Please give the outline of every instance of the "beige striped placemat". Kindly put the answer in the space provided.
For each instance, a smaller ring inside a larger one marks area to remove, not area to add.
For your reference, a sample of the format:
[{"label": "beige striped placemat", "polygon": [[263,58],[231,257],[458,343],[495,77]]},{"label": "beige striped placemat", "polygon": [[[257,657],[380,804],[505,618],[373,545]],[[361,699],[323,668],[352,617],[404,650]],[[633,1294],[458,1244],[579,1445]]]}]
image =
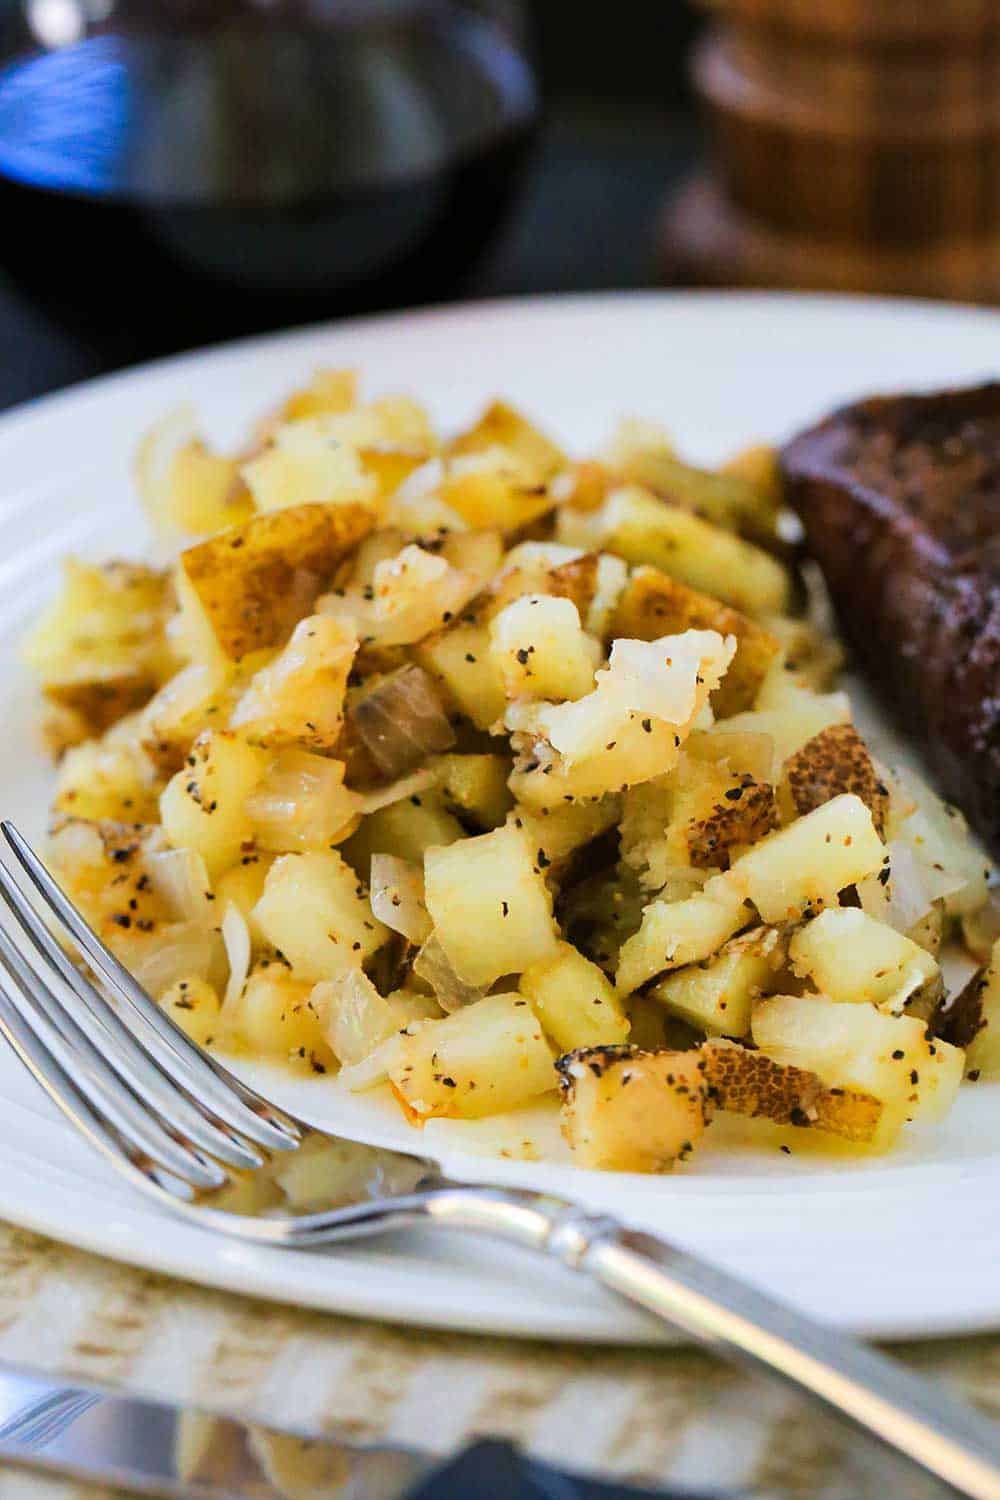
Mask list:
[{"label": "beige striped placemat", "polygon": [[[348,1440],[398,1443],[446,1457],[479,1435],[508,1436],[533,1454],[576,1470],[639,1484],[750,1485],[778,1500],[857,1500],[861,1492],[851,1436],[821,1425],[777,1388],[743,1377],[696,1350],[593,1348],[410,1330],[245,1299],[110,1262],[0,1222],[0,1358],[194,1404],[257,1422],[341,1435]],[[946,1381],[1000,1420],[1000,1335],[896,1347],[896,1354]],[[112,1493],[10,1470],[0,1470],[0,1500],[85,1500]]]}]

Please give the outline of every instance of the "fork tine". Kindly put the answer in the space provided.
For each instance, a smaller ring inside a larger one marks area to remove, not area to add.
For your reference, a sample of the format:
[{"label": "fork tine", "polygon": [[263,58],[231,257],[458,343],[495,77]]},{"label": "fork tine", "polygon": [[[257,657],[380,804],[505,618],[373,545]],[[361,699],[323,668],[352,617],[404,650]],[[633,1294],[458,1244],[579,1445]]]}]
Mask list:
[{"label": "fork tine", "polygon": [[[40,923],[5,865],[0,861],[0,894],[36,956],[53,968],[81,1002],[89,1017],[105,1032],[108,1060],[132,1091],[200,1149],[236,1168],[252,1169],[262,1164],[261,1156],[227,1128],[208,1118],[197,1101],[190,1099],[144,1050],[107,1001],[69,959],[50,932]],[[46,972],[28,957],[40,982],[45,983]],[[72,1013],[64,1003],[63,1008],[72,1018]]]},{"label": "fork tine", "polygon": [[134,1148],[197,1188],[221,1187],[228,1179],[223,1167],[176,1141],[156,1115],[149,1113],[117,1076],[80,1027],[64,1011],[57,1020],[51,1015],[54,1000],[19,954],[7,933],[0,927],[0,971],[8,982],[2,986],[7,998],[46,1053],[66,1075],[72,1069],[76,1092]]},{"label": "fork tine", "polygon": [[92,930],[12,823],[6,820],[0,824],[7,841],[38,892],[116,996],[122,1000],[141,1027],[144,1044],[162,1068],[192,1096],[199,1099],[212,1114],[258,1144],[277,1151],[295,1149],[301,1141],[301,1129],[293,1119],[241,1083],[219,1063],[202,1052],[153,1000]]}]

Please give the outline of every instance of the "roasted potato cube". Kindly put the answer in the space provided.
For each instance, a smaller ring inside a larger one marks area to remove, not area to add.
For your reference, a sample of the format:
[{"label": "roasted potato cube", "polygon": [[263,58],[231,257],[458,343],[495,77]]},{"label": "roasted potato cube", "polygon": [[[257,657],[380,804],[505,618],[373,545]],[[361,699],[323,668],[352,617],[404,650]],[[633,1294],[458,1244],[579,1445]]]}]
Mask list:
[{"label": "roasted potato cube", "polygon": [[183,407],[171,413],[148,432],[139,446],[134,467],[136,486],[152,524],[159,532],[208,535],[247,519],[253,513],[253,502],[240,477],[238,460],[212,452],[198,434],[192,409]]},{"label": "roasted potato cube", "polygon": [[809,740],[786,760],[779,790],[779,803],[785,822],[809,812],[841,793],[854,793],[869,807],[877,833],[884,835],[889,798],[888,789],[881,778],[862,737],[851,723],[831,724]]},{"label": "roasted potato cube", "polygon": [[357,448],[349,442],[337,441],[330,436],[329,419],[316,417],[297,420],[276,428],[270,447],[242,467],[241,475],[259,512],[268,512],[311,504],[359,507],[374,510],[377,493],[376,481],[364,469]]},{"label": "roasted potato cube", "polygon": [[440,499],[452,514],[457,515],[465,525],[475,529],[496,529],[504,533],[516,532],[554,508],[556,501],[547,485],[533,477],[509,450],[497,447],[450,458],[438,492]]},{"label": "roasted potato cube", "polygon": [[487,626],[468,622],[463,617],[461,621],[424,640],[416,649],[417,660],[442,686],[454,707],[480,729],[488,729],[503,717],[506,701],[502,678],[490,650],[490,638]]},{"label": "roasted potato cube", "polygon": [[750,1050],[732,1041],[718,1040],[706,1042],[701,1051],[709,1099],[720,1110],[756,1118],[765,1118],[780,1124],[814,1128],[864,1145],[875,1141],[884,1107],[880,1100],[862,1091],[840,1087],[827,1088],[815,1073],[793,1065],[780,1063],[760,1051]]},{"label": "roasted potato cube", "polygon": [[322,368],[317,370],[307,385],[292,392],[285,402],[281,412],[281,422],[290,422],[309,417],[331,415],[349,411],[358,404],[358,375],[354,369],[330,369]]},{"label": "roasted potato cube", "polygon": [[59,767],[53,803],[54,811],[83,819],[146,823],[153,823],[158,815],[158,792],[152,768],[142,755],[129,745],[93,740],[68,750]]},{"label": "roasted potato cube", "polygon": [[44,614],[24,644],[25,660],[42,682],[44,692],[52,702],[79,715],[90,734],[97,734],[140,706],[170,674],[176,664],[166,641],[165,626],[170,605],[168,580],[153,568],[119,562],[94,565],[71,559],[66,562],[62,593]]},{"label": "roasted potato cube", "polygon": [[613,988],[602,971],[570,944],[561,941],[553,954],[532,964],[520,977],[519,990],[530,1002],[546,1033],[563,1053],[576,1048],[622,1043],[628,1038],[629,1023]]},{"label": "roasted potato cube", "polygon": [[583,631],[576,607],[570,599],[526,593],[504,608],[490,623],[490,651],[504,684],[505,695],[509,698],[528,697],[556,701],[581,698],[593,689],[595,672],[603,653],[599,643]]},{"label": "roasted potato cube", "polygon": [[567,459],[560,448],[509,403],[500,400],[492,402],[474,425],[457,436],[448,446],[446,451],[451,456],[483,453],[501,447],[515,457],[519,463],[538,483],[566,465]]},{"label": "roasted potato cube", "polygon": [[929,1039],[924,1024],[913,1017],[888,1015],[869,1005],[835,1003],[822,996],[778,996],[760,1001],[753,1012],[752,1033],[756,1046],[776,1061],[813,1071],[829,1087],[844,1087],[874,1096],[884,1104],[875,1143],[888,1146],[904,1122],[917,1118],[930,1122],[939,1120],[951,1109],[962,1075],[964,1053],[940,1039]]},{"label": "roasted potato cube", "polygon": [[730,881],[734,890],[752,901],[765,922],[772,923],[793,919],[809,909],[836,903],[839,892],[882,867],[885,849],[874,828],[869,808],[854,794],[842,794],[769,836],[737,859],[724,879]]},{"label": "roasted potato cube", "polygon": [[562,875],[567,861],[617,824],[620,813],[620,800],[610,795],[599,800],[583,802],[566,802],[553,808],[536,811],[517,805],[508,817],[508,822],[522,830],[530,848],[541,851],[541,860],[536,854],[536,862],[555,875]]},{"label": "roasted potato cube", "polygon": [[434,787],[393,802],[364,817],[359,828],[344,847],[344,854],[353,866],[367,877],[372,855],[379,853],[390,854],[414,863],[422,864],[425,851],[434,846],[445,846],[463,838],[466,831],[447,807],[441,792]]},{"label": "roasted potato cube", "polygon": [[211,878],[238,861],[244,844],[252,844],[254,829],[245,803],[267,769],[270,758],[266,752],[248,744],[231,731],[209,731],[198,737],[183,768],[175,774],[164,790],[159,803],[165,837],[174,848],[190,849],[202,855]]},{"label": "roasted potato cube", "polygon": [[235,1034],[253,1053],[285,1058],[311,1067],[318,1063],[318,1071],[326,1071],[333,1063],[316,1008],[311,1003],[312,984],[295,976],[281,963],[267,963],[252,972],[241,996],[226,1018]]},{"label": "roasted potato cube", "polygon": [[677,1160],[686,1161],[702,1137],[709,1108],[699,1052],[644,1052],[628,1046],[582,1048],[559,1058],[563,1132],[580,1166],[610,1170],[652,1173],[668,1170]]},{"label": "roasted potato cube", "polygon": [[346,558],[371,529],[373,517],[362,505],[298,504],[276,512],[261,514],[182,553],[179,569],[222,654],[236,662],[252,651],[280,646],[294,625],[308,610],[339,562]]},{"label": "roasted potato cube", "polygon": [[499,754],[445,754],[436,764],[440,788],[446,804],[459,817],[472,820],[478,827],[486,831],[499,826],[504,822],[513,800],[507,784],[511,766],[507,757]]},{"label": "roasted potato cube", "polygon": [[703,891],[679,901],[654,901],[644,909],[640,929],[622,945],[616,979],[616,988],[621,995],[628,994],[658,975],[708,958],[749,921],[750,911],[741,893],[726,882],[726,877],[714,877]]},{"label": "roasted potato cube", "polygon": [[773,761],[770,779],[780,785],[780,769],[791,755],[829,726],[850,723],[850,704],[845,692],[819,694],[770,673],[762,686],[754,709],[727,718],[722,726],[726,732],[747,733],[768,737],[772,741]]},{"label": "roasted potato cube", "polygon": [[611,626],[612,635],[649,641],[691,628],[716,630],[723,636],[733,635],[737,642],[736,655],[711,700],[714,713],[721,719],[752,707],[760,686],[780,648],[774,636],[744,614],[694,589],[654,567],[638,567],[632,573],[619,598]]},{"label": "roasted potato cube", "polygon": [[922,992],[931,991],[935,1000],[942,992],[941,974],[935,959],[914,941],[856,908],[830,908],[800,928],[791,939],[788,953],[796,976],[809,979],[818,991],[836,1001],[872,1003],[892,1014],[900,1014],[915,1003]]},{"label": "roasted potato cube", "polygon": [[471,984],[489,985],[502,975],[521,973],[535,961],[555,953],[558,935],[552,913],[552,900],[536,852],[529,847],[524,831],[508,825],[483,835],[427,851],[424,857],[426,901],[438,937],[458,977]]},{"label": "roasted potato cube", "polygon": [[180,767],[198,736],[206,729],[224,727],[236,700],[236,691],[230,669],[222,662],[214,660],[208,663],[192,662],[163,684],[142,710],[137,727],[142,748],[161,771],[172,772]]},{"label": "roasted potato cube", "polygon": [[674,971],[645,992],[666,1007],[669,1012],[710,1036],[741,1038],[749,1035],[753,1005],[775,980],[784,960],[785,945],[777,929],[758,927],[726,942],[714,956]]},{"label": "roasted potato cube", "polygon": [[357,650],[357,638],[338,620],[328,615],[310,615],[298,623],[288,643],[273,661],[259,670],[233,709],[229,725],[257,743],[269,746],[301,745],[313,750],[335,750],[342,730],[347,681]]},{"label": "roasted potato cube", "polygon": [[352,967],[358,967],[388,939],[388,931],[373,915],[367,891],[354,871],[335,850],[282,855],[269,869],[262,894],[252,913],[267,940],[286,958],[296,979],[315,982],[335,976]]},{"label": "roasted potato cube", "polygon": [[990,962],[971,979],[945,1013],[944,1035],[950,1043],[965,1050],[966,1075],[974,1080],[1000,1077],[1000,941],[994,947]]},{"label": "roasted potato cube", "polygon": [[[786,568],[773,556],[745,540],[678,505],[667,503],[639,486],[615,490],[589,520],[588,535],[598,542],[599,549],[614,552],[633,565],[651,564],[663,572],[750,615],[785,612],[791,601],[791,580]],[[572,530],[565,530],[565,510],[558,517],[557,533],[560,540],[574,541]]]},{"label": "roasted potato cube", "polygon": [[214,881],[214,893],[219,911],[224,913],[229,904],[234,904],[247,924],[253,945],[257,948],[263,947],[267,941],[254,916],[254,910],[263,893],[267,874],[274,861],[274,856],[253,849],[241,854],[238,863],[232,866]]},{"label": "roasted potato cube", "polygon": [[159,999],[160,1006],[198,1046],[207,1047],[219,1038],[221,1007],[219,997],[212,985],[202,978],[195,975],[175,982]]},{"label": "roasted potato cube", "polygon": [[486,996],[442,1019],[417,1023],[402,1040],[389,1067],[389,1078],[400,1102],[410,1117],[420,1121],[431,1116],[475,1118],[517,1109],[557,1086],[553,1055],[543,1035],[541,1024],[526,1000],[515,993]]}]

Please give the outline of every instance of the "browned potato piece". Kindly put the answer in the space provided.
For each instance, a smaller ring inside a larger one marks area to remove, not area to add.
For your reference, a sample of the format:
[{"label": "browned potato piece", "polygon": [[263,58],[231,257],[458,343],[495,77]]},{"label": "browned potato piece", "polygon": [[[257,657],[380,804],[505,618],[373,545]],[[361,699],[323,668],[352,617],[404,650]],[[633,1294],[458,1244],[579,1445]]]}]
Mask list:
[{"label": "browned potato piece", "polygon": [[811,811],[842,793],[855,793],[870,810],[875,827],[880,836],[884,833],[889,800],[888,789],[881,780],[863,739],[851,723],[829,725],[786,760],[778,794],[780,810],[785,822]]},{"label": "browned potato piece", "polygon": [[453,440],[447,450],[450,455],[473,454],[499,447],[509,450],[540,482],[566,463],[565,456],[559,447],[548,438],[511,405],[499,400],[493,402],[473,426]]},{"label": "browned potato piece", "polygon": [[661,1172],[689,1156],[703,1134],[709,1106],[699,1051],[647,1053],[631,1046],[608,1046],[574,1050],[557,1060],[562,1098],[562,1131],[581,1165],[599,1169],[652,1173]]},{"label": "browned potato piece", "polygon": [[731,850],[736,847],[755,843],[776,827],[778,821],[773,788],[768,783],[757,783],[750,775],[742,775],[723,794],[723,800],[717,803],[708,815],[689,824],[685,832],[690,863],[697,868],[729,868]]},{"label": "browned potato piece", "polygon": [[352,504],[333,506],[310,504],[265,512],[182,553],[180,565],[209,622],[221,651],[235,661],[252,651],[281,645],[294,623],[306,613],[335,568],[371,530],[372,516],[365,508]]},{"label": "browned potato piece", "polygon": [[778,1063],[760,1051],[750,1050],[735,1042],[720,1039],[707,1041],[700,1050],[709,1099],[722,1110],[800,1127],[812,1127],[861,1144],[873,1141],[883,1110],[882,1102],[870,1095],[850,1088],[827,1088],[815,1073],[796,1066]]},{"label": "browned potato piece", "polygon": [[779,649],[779,643],[771,634],[741,612],[670,577],[653,566],[635,568],[619,600],[612,627],[612,636],[650,641],[691,628],[718,630],[723,636],[734,635],[738,643],[736,655],[719,687],[712,693],[711,704],[717,717],[726,717],[752,707],[763,679]]}]

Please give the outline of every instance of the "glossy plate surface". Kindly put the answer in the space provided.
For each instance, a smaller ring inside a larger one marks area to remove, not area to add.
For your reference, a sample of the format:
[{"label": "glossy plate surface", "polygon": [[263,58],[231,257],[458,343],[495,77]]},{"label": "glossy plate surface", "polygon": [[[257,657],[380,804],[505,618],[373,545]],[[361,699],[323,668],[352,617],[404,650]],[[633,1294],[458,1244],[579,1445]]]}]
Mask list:
[{"label": "glossy plate surface", "polygon": [[[931,387],[998,374],[1000,314],[915,303],[778,296],[649,294],[482,304],[307,330],[174,359],[49,397],[0,419],[0,722],[0,809],[36,837],[44,827],[49,771],[35,748],[37,709],[33,687],[17,662],[16,640],[55,586],[59,555],[145,555],[150,546],[129,485],[129,460],[139,433],[179,400],[194,400],[212,437],[225,444],[241,438],[253,417],[320,365],[358,365],[371,392],[411,391],[427,401],[444,429],[465,422],[492,394],[507,394],[579,452],[595,450],[620,414],[632,413],[663,421],[692,458],[713,460],[754,439],[779,439],[836,403],[882,389]],[[590,1174],[568,1165],[550,1115],[536,1112],[502,1125],[430,1124],[420,1141],[378,1097],[350,1098],[328,1080],[244,1066],[248,1079],[320,1126],[349,1129],[374,1142],[440,1152],[452,1174],[548,1187],[671,1236],[844,1329],[892,1338],[1000,1326],[1000,1085],[967,1086],[945,1126],[909,1140],[890,1158],[859,1161],[800,1148],[790,1158],[750,1127],[716,1124],[688,1169],[663,1179]],[[0,1151],[0,1215],[87,1248],[193,1280],[352,1314],[460,1329],[581,1340],[645,1341],[661,1337],[655,1327],[578,1278],[501,1248],[418,1235],[310,1255],[251,1248],[214,1238],[148,1209],[64,1128],[11,1055],[0,1050],[4,1121]],[[907,753],[869,706],[858,709],[889,760]],[[553,1156],[539,1163],[514,1159],[527,1153]]]}]

